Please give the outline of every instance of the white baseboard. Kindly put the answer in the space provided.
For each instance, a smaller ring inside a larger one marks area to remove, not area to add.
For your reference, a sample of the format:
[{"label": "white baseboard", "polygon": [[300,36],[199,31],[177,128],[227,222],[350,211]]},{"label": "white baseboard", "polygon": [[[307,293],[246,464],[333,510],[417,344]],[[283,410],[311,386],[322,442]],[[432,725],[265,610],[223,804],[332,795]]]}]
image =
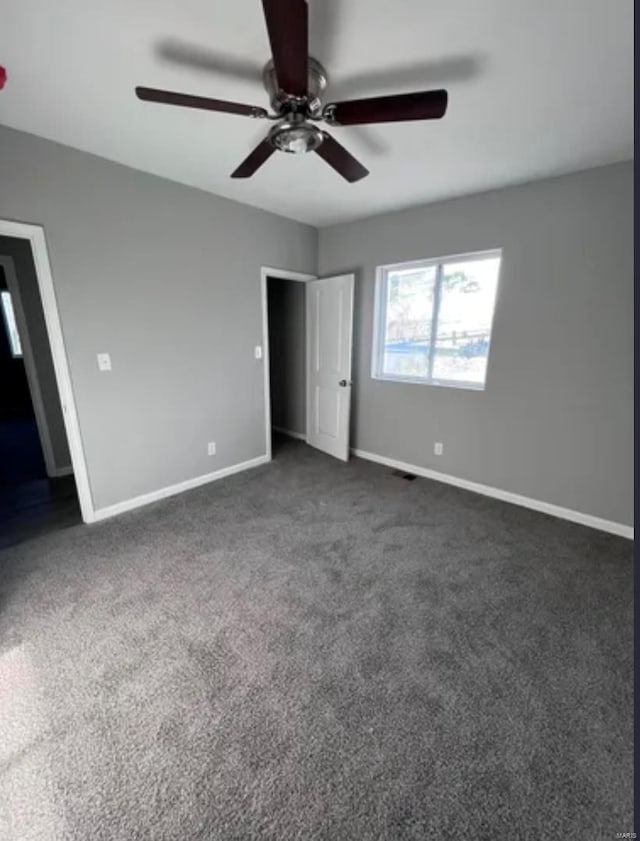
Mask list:
[{"label": "white baseboard", "polygon": [[500,489],[457,477],[355,448],[350,451],[357,457],[430,479],[448,484],[517,505],[617,535],[634,540],[634,527],[608,520]]},{"label": "white baseboard", "polygon": [[286,429],[278,426],[274,426],[271,428],[275,431],[292,438],[304,441],[306,442],[307,439],[305,434]]},{"label": "white baseboard", "polygon": [[70,465],[66,467],[56,468],[50,472],[50,478],[58,478],[66,476],[73,474],[73,467]]},{"label": "white baseboard", "polygon": [[240,463],[206,474],[127,500],[94,511],[91,518],[88,522],[97,522],[166,498],[240,472],[265,464],[270,460],[266,454],[256,458]]}]

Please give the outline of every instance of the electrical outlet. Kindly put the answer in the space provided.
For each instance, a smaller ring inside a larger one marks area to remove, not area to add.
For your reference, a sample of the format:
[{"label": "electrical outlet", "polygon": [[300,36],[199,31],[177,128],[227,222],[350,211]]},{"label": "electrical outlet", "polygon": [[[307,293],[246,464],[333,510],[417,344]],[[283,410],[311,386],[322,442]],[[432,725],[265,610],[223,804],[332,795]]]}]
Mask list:
[{"label": "electrical outlet", "polygon": [[99,370],[104,372],[112,370],[111,361],[109,353],[97,353],[97,361]]},{"label": "electrical outlet", "polygon": [[434,454],[437,456],[441,456],[443,453],[443,443],[441,442],[435,442],[434,445]]},{"label": "electrical outlet", "polygon": [[209,456],[212,456],[216,454],[216,443],[214,442],[209,442],[207,448],[207,452]]}]

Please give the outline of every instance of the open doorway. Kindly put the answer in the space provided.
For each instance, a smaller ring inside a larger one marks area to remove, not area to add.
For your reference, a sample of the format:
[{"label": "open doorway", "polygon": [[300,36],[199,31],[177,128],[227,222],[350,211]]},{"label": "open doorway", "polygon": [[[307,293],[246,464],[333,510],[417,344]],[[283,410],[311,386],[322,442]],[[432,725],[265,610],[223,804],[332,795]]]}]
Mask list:
[{"label": "open doorway", "polygon": [[0,257],[0,308],[2,312],[2,328],[0,334],[0,480],[3,485],[16,484],[33,479],[41,479],[47,476],[46,467],[24,363],[24,353],[15,315],[14,299],[8,288],[6,271]]},{"label": "open doorway", "polygon": [[294,439],[306,441],[307,362],[306,345],[306,281],[309,277],[275,272],[265,275],[268,335],[269,392],[271,449],[274,457]]},{"label": "open doorway", "polygon": [[13,544],[42,533],[81,522],[80,508],[71,463],[71,459],[32,250],[28,239],[0,235],[0,424],[0,547]]},{"label": "open doorway", "polygon": [[322,278],[262,267],[261,288],[263,315],[263,340],[266,366],[265,379],[266,456],[271,459],[273,450],[272,439],[280,446],[282,439],[301,439],[311,446],[346,462],[349,455],[354,289],[355,277],[353,273]]}]

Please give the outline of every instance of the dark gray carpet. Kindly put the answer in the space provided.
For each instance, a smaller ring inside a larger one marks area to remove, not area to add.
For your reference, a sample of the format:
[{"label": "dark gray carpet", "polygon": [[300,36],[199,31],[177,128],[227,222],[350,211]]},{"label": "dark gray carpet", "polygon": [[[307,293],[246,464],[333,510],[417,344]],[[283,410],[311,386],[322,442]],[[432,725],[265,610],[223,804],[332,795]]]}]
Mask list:
[{"label": "dark gray carpet", "polygon": [[92,527],[76,526],[1,551],[0,664],[0,837],[5,841],[96,841],[248,839],[488,839],[610,839],[632,828],[632,563],[630,542],[426,480],[405,481],[384,468],[356,460],[345,466],[298,443],[282,448],[275,463]]}]

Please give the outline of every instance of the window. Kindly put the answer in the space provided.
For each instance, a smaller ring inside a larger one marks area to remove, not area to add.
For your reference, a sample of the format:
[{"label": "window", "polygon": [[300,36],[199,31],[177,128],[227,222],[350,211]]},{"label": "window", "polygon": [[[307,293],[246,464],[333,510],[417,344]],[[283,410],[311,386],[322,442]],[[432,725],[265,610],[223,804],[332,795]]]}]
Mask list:
[{"label": "window", "polygon": [[11,296],[9,292],[3,290],[0,297],[4,319],[7,334],[11,353],[13,358],[18,358],[22,357],[22,349],[14,312]]},{"label": "window", "polygon": [[379,267],[378,272],[372,374],[374,378],[484,390],[485,385],[493,316],[501,257],[501,250],[448,258]]}]

